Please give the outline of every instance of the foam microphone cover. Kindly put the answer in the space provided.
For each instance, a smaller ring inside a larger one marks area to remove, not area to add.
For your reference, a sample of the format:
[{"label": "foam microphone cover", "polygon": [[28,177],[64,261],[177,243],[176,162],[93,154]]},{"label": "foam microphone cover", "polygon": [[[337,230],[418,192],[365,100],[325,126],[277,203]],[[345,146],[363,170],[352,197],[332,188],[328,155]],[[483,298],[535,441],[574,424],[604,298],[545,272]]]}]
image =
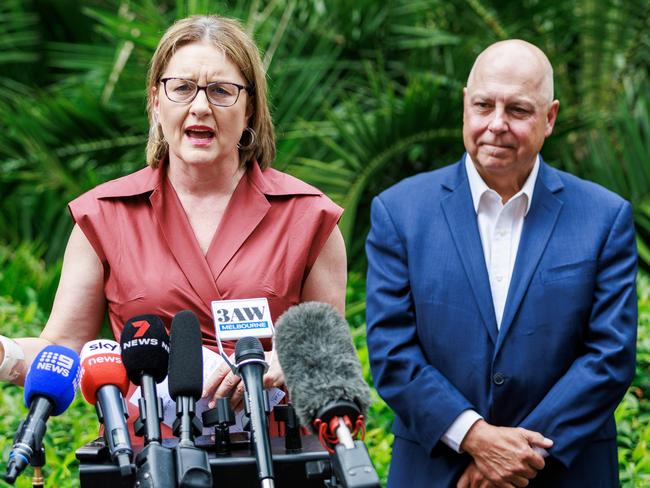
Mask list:
[{"label": "foam microphone cover", "polygon": [[358,406],[362,414],[366,414],[370,401],[370,390],[363,378],[361,366],[352,341],[348,324],[331,305],[317,302],[307,302],[289,308],[276,322],[275,346],[292,402],[302,424],[311,427],[319,410],[331,402],[341,400],[353,402]]},{"label": "foam microphone cover", "polygon": [[24,396],[25,404],[28,408],[36,395],[48,398],[53,404],[52,417],[64,412],[74,399],[79,373],[79,356],[75,351],[63,346],[51,345],[44,348],[35,358],[26,377],[24,387]]},{"label": "foam microphone cover", "polygon": [[95,405],[97,401],[97,391],[104,386],[109,385],[115,385],[120,391],[122,396],[126,397],[129,389],[129,380],[122,361],[119,344],[115,341],[105,340],[92,340],[83,347],[81,355],[81,371],[80,388],[83,395],[88,403]]},{"label": "foam microphone cover", "polygon": [[181,311],[173,317],[171,328],[168,385],[171,397],[175,399],[179,396],[193,397],[196,401],[201,397],[203,381],[202,339],[199,320],[192,311]]},{"label": "foam microphone cover", "polygon": [[162,321],[158,316],[150,314],[135,316],[128,320],[123,329],[120,340],[120,344],[122,351],[122,359],[130,381],[140,386],[142,374],[148,374],[159,384],[167,375],[169,356],[169,338]]}]

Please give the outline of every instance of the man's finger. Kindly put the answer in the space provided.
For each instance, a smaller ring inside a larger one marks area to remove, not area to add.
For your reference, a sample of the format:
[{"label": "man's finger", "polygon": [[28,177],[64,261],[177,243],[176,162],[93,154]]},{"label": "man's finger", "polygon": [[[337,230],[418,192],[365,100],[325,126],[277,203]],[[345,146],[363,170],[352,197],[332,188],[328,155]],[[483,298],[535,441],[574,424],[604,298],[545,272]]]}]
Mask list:
[{"label": "man's finger", "polygon": [[466,468],[457,483],[457,488],[469,488],[471,487],[469,479],[469,476],[468,472],[469,468]]},{"label": "man's finger", "polygon": [[522,434],[528,441],[530,445],[546,449],[551,448],[554,444],[552,440],[545,437],[540,433],[521,428],[520,431]]},{"label": "man's finger", "polygon": [[538,452],[534,450],[536,449],[531,449],[533,450],[533,454],[529,457],[528,461],[529,465],[537,471],[542,470],[545,466],[545,462],[544,457]]},{"label": "man's finger", "polygon": [[529,483],[529,479],[526,478],[521,476],[513,476],[511,480],[514,486],[520,488],[526,487]]}]

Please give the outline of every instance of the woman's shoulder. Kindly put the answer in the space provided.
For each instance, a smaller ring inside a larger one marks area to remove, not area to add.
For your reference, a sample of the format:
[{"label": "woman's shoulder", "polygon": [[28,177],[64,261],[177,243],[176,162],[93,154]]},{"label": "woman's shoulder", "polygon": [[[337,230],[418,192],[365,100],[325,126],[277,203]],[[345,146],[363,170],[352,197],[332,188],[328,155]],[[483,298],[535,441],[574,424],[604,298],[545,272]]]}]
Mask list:
[{"label": "woman's shoulder", "polygon": [[132,196],[153,191],[159,185],[159,170],[147,166],[139,170],[129,174],[106,182],[99,185],[82,195],[90,195],[94,198],[115,198]]},{"label": "woman's shoulder", "polygon": [[296,197],[303,201],[305,205],[338,214],[342,213],[342,209],[318,188],[301,180],[294,176],[272,168],[267,168],[262,171],[258,170],[253,172],[252,177],[253,183],[268,197]]},{"label": "woman's shoulder", "polygon": [[315,187],[287,173],[272,168],[268,168],[261,170],[255,165],[251,173],[253,181],[265,194],[279,196],[302,195],[315,195],[317,196],[324,195],[322,191]]},{"label": "woman's shoulder", "polygon": [[83,193],[70,202],[68,205],[73,214],[80,213],[92,214],[98,211],[102,205],[106,204],[112,200],[124,197],[131,197],[144,194],[148,194],[155,189],[159,182],[158,170],[146,167],[132,173],[103,183]]}]

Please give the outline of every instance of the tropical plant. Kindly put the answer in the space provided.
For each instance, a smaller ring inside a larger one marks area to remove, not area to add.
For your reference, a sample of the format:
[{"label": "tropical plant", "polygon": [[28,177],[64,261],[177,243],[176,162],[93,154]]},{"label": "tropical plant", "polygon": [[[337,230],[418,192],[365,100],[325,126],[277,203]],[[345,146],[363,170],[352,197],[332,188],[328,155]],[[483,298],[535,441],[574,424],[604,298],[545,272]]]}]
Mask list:
[{"label": "tropical plant", "polygon": [[[544,157],[555,165],[603,184],[633,201],[640,252],[646,267],[650,270],[650,114],[650,2],[643,0],[510,1],[504,0],[218,0],[4,0],[0,5],[0,164],[0,241],[10,245],[0,248],[0,326],[4,334],[33,334],[42,324],[51,305],[63,251],[71,223],[64,204],[99,183],[142,167],[148,125],[145,113],[144,90],[147,66],[160,35],[174,20],[192,14],[217,13],[239,18],[258,43],[268,72],[271,106],[277,130],[278,158],[274,165],[320,187],[346,209],[341,225],[348,247],[351,272],[348,293],[348,319],[369,381],[364,332],[363,244],[368,228],[368,210],[371,197],[403,177],[454,162],[462,152],[462,89],[474,58],[488,43],[511,37],[524,38],[542,47],[554,65],[556,94],[562,103],[556,131],[544,148]],[[648,482],[648,360],[647,278],[639,280],[641,314],[637,379],[618,411],[621,478],[627,486],[642,486]],[[56,447],[49,459],[56,467],[50,485],[70,486],[65,476],[75,463],[61,446],[70,431],[77,446],[94,430],[93,414],[83,402],[73,404],[74,414],[53,423],[49,434]],[[379,472],[385,477],[390,451],[390,410],[375,396],[368,428],[368,442]],[[4,387],[0,415],[7,430],[18,422],[19,388]],[[6,456],[8,439],[0,442]]]},{"label": "tropical plant", "polygon": [[[86,2],[48,0],[32,3],[10,0],[0,6],[0,29],[6,44],[0,63],[6,70],[0,80],[0,125],[0,188],[6,201],[0,212],[0,236],[14,243],[24,238],[47,241],[47,261],[60,257],[71,224],[62,205],[93,185],[142,166],[147,123],[144,111],[144,85],[146,66],[161,33],[174,19],[196,13],[219,13],[239,18],[256,39],[268,70],[272,107],[278,135],[278,166],[319,185],[347,208],[342,224],[354,266],[363,267],[362,241],[367,231],[367,212],[370,196],[406,175],[452,162],[463,152],[460,139],[462,87],[474,57],[487,43],[508,37],[522,37],[542,46],[555,66],[556,91],[563,104],[556,133],[544,149],[547,159],[561,166],[570,166],[582,174],[591,173],[589,155],[593,127],[610,130],[611,115],[623,103],[625,86],[638,87],[648,75],[650,6],[645,0],[581,0],[576,2],[443,0],[335,1],[308,0],[238,1],[176,0],[152,1],[95,0]],[[625,164],[639,166],[639,159]]]},{"label": "tropical plant", "polygon": [[632,385],[615,413],[618,435],[620,478],[623,486],[636,487],[643,487],[650,486],[650,403],[648,399],[650,395],[650,279],[648,275],[640,274],[638,281],[639,309],[639,324],[637,346],[637,363],[636,374]]},{"label": "tropical plant", "polygon": [[650,269],[650,165],[647,160],[650,155],[650,83],[646,80],[639,87],[629,82],[616,108],[605,121],[588,131],[586,135],[587,153],[582,164],[576,161],[574,168],[588,178],[598,182],[622,195],[632,203],[637,227],[637,242],[640,258],[646,270]]}]

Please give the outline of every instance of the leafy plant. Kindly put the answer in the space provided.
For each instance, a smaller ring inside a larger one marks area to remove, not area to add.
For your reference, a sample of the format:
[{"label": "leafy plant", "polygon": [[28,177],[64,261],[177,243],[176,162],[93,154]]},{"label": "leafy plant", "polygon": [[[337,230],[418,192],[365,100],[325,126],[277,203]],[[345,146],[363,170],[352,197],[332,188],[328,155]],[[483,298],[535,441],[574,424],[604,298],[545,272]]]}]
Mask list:
[{"label": "leafy plant", "polygon": [[627,394],[617,409],[615,414],[618,432],[620,478],[623,486],[638,487],[644,487],[650,485],[650,334],[650,276],[641,273],[638,280],[639,310],[639,322],[637,346],[637,366],[635,379]]}]

